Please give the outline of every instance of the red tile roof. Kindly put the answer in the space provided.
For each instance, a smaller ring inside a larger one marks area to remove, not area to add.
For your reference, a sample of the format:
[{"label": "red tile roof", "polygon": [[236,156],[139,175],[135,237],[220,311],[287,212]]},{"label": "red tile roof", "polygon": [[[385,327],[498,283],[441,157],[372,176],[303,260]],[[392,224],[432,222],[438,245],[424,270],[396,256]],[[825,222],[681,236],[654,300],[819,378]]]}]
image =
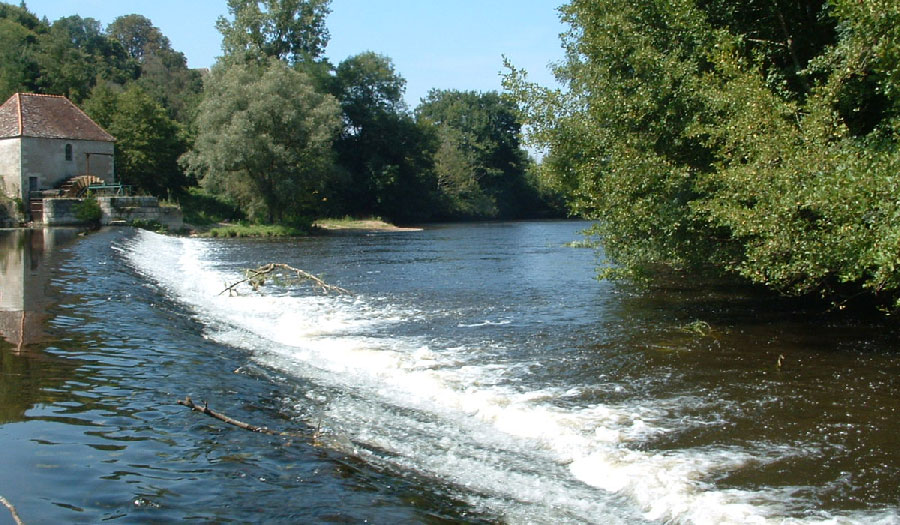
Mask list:
[{"label": "red tile roof", "polygon": [[116,139],[97,124],[81,110],[65,97],[60,96],[17,93],[10,97],[0,108],[0,138],[28,137],[112,142]]}]

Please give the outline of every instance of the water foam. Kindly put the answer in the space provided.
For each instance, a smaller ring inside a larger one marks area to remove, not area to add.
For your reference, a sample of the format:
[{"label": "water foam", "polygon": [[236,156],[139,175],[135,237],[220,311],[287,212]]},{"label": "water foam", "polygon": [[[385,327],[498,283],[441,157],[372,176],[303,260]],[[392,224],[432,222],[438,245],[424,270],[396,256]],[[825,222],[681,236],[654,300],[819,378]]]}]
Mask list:
[{"label": "water foam", "polygon": [[[553,401],[574,395],[570,388],[523,391],[499,379],[511,365],[473,362],[465,345],[437,347],[425,338],[376,335],[415,312],[372,307],[365,299],[244,293],[236,298],[217,294],[241,276],[218,267],[214,242],[162,236],[141,231],[123,252],[132,265],[194,311],[217,341],[247,350],[264,365],[312,379],[350,394],[330,400],[324,411],[336,433],[347,435],[346,446],[363,457],[433,476],[471,492],[470,501],[499,511],[512,521],[626,522],[631,518],[694,523],[784,523],[781,494],[715,489],[706,480],[715,473],[736,469],[748,463],[775,460],[780,452],[706,448],[659,452],[640,451],[628,445],[667,430],[662,424],[665,410],[652,401],[562,408]],[[620,505],[623,495],[640,511],[632,515]],[[476,328],[480,322],[462,326]]]}]

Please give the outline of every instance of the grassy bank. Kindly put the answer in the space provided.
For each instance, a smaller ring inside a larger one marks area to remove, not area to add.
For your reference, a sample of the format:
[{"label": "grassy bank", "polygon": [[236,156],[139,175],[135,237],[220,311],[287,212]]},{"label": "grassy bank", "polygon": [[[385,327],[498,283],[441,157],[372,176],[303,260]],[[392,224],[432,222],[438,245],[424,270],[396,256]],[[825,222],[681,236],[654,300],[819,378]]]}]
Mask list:
[{"label": "grassy bank", "polygon": [[200,231],[194,232],[199,237],[228,238],[265,237],[292,237],[309,235],[311,230],[297,227],[279,225],[232,224],[234,225],[221,225]]}]

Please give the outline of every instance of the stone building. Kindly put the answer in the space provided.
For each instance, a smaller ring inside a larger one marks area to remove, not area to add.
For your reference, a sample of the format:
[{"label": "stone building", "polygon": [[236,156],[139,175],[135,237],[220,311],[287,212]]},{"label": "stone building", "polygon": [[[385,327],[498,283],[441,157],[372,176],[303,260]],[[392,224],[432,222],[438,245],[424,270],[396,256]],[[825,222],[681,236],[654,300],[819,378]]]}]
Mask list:
[{"label": "stone building", "polygon": [[114,138],[65,97],[58,96],[17,93],[10,97],[0,108],[0,188],[9,198],[19,198],[26,203],[32,198],[40,198],[40,191],[58,187],[64,180],[81,175],[93,175],[109,183],[114,182]]}]

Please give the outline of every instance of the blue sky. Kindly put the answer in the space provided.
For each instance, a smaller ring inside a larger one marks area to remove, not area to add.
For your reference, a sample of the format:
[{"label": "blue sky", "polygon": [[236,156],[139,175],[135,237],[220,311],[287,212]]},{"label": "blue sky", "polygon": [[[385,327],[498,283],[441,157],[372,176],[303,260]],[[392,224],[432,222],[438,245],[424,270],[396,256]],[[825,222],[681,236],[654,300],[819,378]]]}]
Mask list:
[{"label": "blue sky", "polygon": [[[507,56],[516,66],[527,70],[531,79],[545,85],[554,83],[547,64],[563,58],[558,35],[564,30],[556,10],[563,0],[332,0],[332,13],[326,21],[332,37],[325,55],[335,64],[348,57],[364,51],[373,51],[392,58],[397,71],[407,80],[406,101],[414,108],[431,88],[485,91],[501,89],[499,73],[502,69],[502,55]],[[190,67],[210,67],[221,53],[220,36],[214,26],[216,18],[227,13],[226,0],[25,0],[28,9],[40,17],[45,16],[51,21],[74,14],[99,20],[105,26],[120,15],[136,13],[146,16],[171,40],[174,48],[185,53]],[[19,0],[3,0],[17,5]]]}]

